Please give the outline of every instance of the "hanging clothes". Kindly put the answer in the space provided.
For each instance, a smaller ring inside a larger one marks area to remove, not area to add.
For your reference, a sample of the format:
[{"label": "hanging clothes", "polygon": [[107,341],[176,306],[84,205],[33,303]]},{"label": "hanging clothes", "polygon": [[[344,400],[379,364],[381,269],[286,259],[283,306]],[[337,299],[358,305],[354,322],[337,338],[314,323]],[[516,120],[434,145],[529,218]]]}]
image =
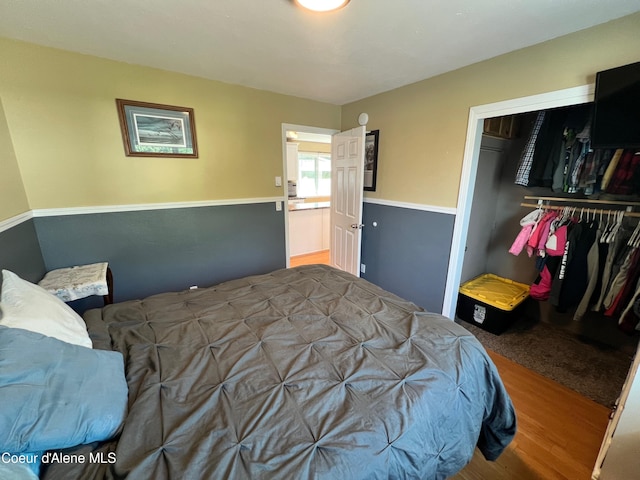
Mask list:
[{"label": "hanging clothes", "polygon": [[610,285],[610,280],[615,277],[616,273],[612,274],[614,271],[614,264],[620,265],[624,260],[624,256],[625,246],[629,238],[629,234],[623,230],[618,232],[618,234],[614,240],[609,246],[601,278],[601,285],[600,294],[592,310],[597,311],[601,310]]},{"label": "hanging clothes", "polygon": [[618,164],[606,189],[607,193],[619,195],[630,195],[636,192],[640,191],[640,166],[640,152],[635,152],[632,150],[624,150]]},{"label": "hanging clothes", "polygon": [[607,191],[609,183],[615,172],[618,165],[620,159],[624,151],[623,149],[617,149],[613,155],[612,158],[607,167],[601,182],[601,190]]},{"label": "hanging clothes", "polygon": [[562,134],[568,113],[569,108],[559,108],[546,111],[544,121],[536,138],[531,171],[529,178],[528,187],[542,187],[551,188],[553,180],[553,173],[557,166],[562,148]]},{"label": "hanging clothes", "polygon": [[575,306],[580,302],[589,283],[588,253],[596,238],[597,224],[575,223],[569,230],[564,254],[559,268],[554,279],[549,299],[559,312],[563,312]]},{"label": "hanging clothes", "polygon": [[529,178],[532,166],[536,143],[538,135],[543,124],[546,113],[545,111],[539,111],[532,130],[522,153],[519,165],[517,170],[515,183],[524,186],[529,186]]},{"label": "hanging clothes", "polygon": [[[636,250],[628,248],[624,250],[625,254],[624,261],[613,278],[603,301],[603,306],[605,309],[605,315],[614,305],[615,300],[624,286],[629,272],[632,266],[633,256]],[[617,270],[615,264],[612,270],[613,271]]]},{"label": "hanging clothes", "polygon": [[561,256],[564,254],[566,241],[567,237],[568,225],[560,225],[554,228],[554,223],[552,223],[552,228],[545,244],[545,251],[547,255],[556,256]]},{"label": "hanging clothes", "polygon": [[557,215],[554,211],[549,211],[541,215],[527,242],[527,252],[529,257],[531,257],[535,254],[539,254],[539,251],[544,248],[545,240],[548,236],[551,227],[551,223]]},{"label": "hanging clothes", "polygon": [[543,209],[536,209],[528,214],[519,221],[522,228],[509,250],[509,253],[518,256],[527,245],[530,237],[539,220],[543,214]]},{"label": "hanging clothes", "polygon": [[568,193],[578,193],[578,191],[580,176],[585,165],[590,148],[588,142],[583,143],[577,139],[576,146],[576,150],[579,151],[578,155],[574,163],[571,171],[567,178],[565,191]]},{"label": "hanging clothes", "polygon": [[588,281],[587,286],[582,298],[579,303],[574,314],[573,321],[580,321],[587,311],[590,305],[593,294],[597,285],[600,271],[600,261],[599,256],[600,252],[599,239],[601,235],[600,225],[596,223],[596,232],[590,249],[587,254],[587,267]]},{"label": "hanging clothes", "polygon": [[617,316],[624,308],[635,290],[638,280],[640,277],[640,248],[634,248],[630,255],[631,257],[630,265],[628,271],[625,276],[622,286],[609,307],[605,312],[605,316]]},{"label": "hanging clothes", "polygon": [[554,277],[561,261],[561,257],[556,257],[546,256],[544,260],[540,273],[536,279],[530,287],[530,296],[535,300],[540,301],[544,301],[548,300],[550,295]]},{"label": "hanging clothes", "polygon": [[530,297],[539,301],[548,301],[561,313],[574,309],[573,320],[580,321],[589,310],[600,311],[604,308],[606,316],[619,316],[619,328],[628,333],[640,328],[640,223],[632,233],[623,227],[622,222],[626,215],[623,210],[606,212],[582,208],[578,216],[575,207],[558,210],[540,204],[538,208],[530,212],[520,220],[521,230],[509,251],[516,256],[525,249],[530,257],[535,257],[535,268],[540,273],[530,287]]},{"label": "hanging clothes", "polygon": [[636,285],[635,292],[626,307],[620,315],[620,319],[618,320],[618,324],[621,330],[631,335],[637,326],[640,326],[640,280]]},{"label": "hanging clothes", "polygon": [[584,190],[585,195],[591,195],[599,191],[598,176],[603,176],[605,167],[609,164],[614,151],[609,149],[606,150],[598,149],[596,150],[592,150],[588,153],[584,168],[579,181],[579,188]]},{"label": "hanging clothes", "polygon": [[546,250],[546,245],[552,230],[554,227],[554,222],[556,222],[558,218],[558,214],[553,211],[548,212],[548,216],[540,221],[543,223],[540,228],[541,232],[536,246],[536,254],[541,257],[545,257],[547,255]]},{"label": "hanging clothes", "polygon": [[626,333],[632,335],[636,330],[640,330],[640,281],[636,288],[636,292],[626,308],[620,316],[618,325],[621,330]]},{"label": "hanging clothes", "polygon": [[570,108],[567,112],[563,130],[559,134],[563,142],[560,150],[561,154],[561,160],[558,164],[554,173],[553,178],[552,189],[557,192],[575,193],[571,191],[573,183],[571,180],[572,175],[576,170],[576,165],[582,157],[584,144],[583,141],[588,135],[585,131],[591,115],[592,106],[587,104]]},{"label": "hanging clothes", "polygon": [[572,194],[581,193],[588,196],[604,192],[617,195],[640,194],[640,155],[630,151],[624,158],[616,149],[591,149],[591,126],[593,111],[593,104],[583,104],[575,106],[538,111],[520,158],[515,178],[515,184],[530,187],[541,187],[550,188],[554,191]]}]

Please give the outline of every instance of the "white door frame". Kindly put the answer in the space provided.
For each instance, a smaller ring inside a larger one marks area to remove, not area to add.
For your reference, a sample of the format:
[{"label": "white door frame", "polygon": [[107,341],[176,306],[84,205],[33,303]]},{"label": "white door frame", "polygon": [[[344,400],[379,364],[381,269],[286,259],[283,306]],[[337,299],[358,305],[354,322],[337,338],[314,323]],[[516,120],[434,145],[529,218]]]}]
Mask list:
[{"label": "white door frame", "polygon": [[289,227],[288,193],[287,188],[288,171],[287,170],[287,158],[286,145],[287,141],[286,134],[287,131],[298,131],[308,133],[320,134],[332,136],[333,134],[341,132],[339,130],[284,123],[282,125],[282,144],[283,166],[283,174],[282,178],[283,194],[284,223],[285,243],[286,267],[290,268],[290,250]]},{"label": "white door frame", "polygon": [[470,109],[467,132],[454,226],[442,313],[443,315],[453,319],[455,315],[463,261],[476,177],[484,119],[585,103],[593,101],[595,88],[594,84],[590,84],[556,91],[489,104],[471,107]]}]

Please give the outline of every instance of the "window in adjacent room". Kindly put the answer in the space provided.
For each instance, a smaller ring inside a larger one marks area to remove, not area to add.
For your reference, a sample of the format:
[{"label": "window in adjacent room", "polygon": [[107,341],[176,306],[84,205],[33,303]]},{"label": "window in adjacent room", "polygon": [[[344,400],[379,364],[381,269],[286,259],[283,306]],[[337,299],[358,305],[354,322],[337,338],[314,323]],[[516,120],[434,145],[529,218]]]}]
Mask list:
[{"label": "window in adjacent room", "polygon": [[306,198],[308,197],[331,196],[331,155],[328,153],[306,152],[298,152],[299,171],[297,189],[298,196]]}]

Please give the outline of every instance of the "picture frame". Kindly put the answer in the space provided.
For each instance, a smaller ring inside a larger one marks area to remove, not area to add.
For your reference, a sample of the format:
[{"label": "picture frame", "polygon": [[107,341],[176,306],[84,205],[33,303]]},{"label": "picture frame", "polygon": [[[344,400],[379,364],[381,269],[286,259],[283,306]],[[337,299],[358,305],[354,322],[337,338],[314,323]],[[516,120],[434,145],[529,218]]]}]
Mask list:
[{"label": "picture frame", "polygon": [[121,99],[116,99],[118,113],[126,156],[151,157],[198,158],[198,154],[194,112],[192,108],[151,103]]},{"label": "picture frame", "polygon": [[364,191],[376,191],[377,171],[378,157],[379,135],[379,130],[373,130],[366,133],[365,138],[365,149],[364,184]]}]

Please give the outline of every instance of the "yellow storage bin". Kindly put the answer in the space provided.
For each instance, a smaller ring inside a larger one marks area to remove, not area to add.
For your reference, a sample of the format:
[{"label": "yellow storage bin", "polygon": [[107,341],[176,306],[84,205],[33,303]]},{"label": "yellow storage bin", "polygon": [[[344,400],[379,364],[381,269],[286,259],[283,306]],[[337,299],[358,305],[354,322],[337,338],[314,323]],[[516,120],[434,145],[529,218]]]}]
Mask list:
[{"label": "yellow storage bin", "polygon": [[473,323],[486,330],[496,334],[504,332],[515,319],[515,312],[529,295],[529,286],[512,280],[488,273],[475,278],[463,284],[460,288],[457,309],[457,316],[463,320]]}]

